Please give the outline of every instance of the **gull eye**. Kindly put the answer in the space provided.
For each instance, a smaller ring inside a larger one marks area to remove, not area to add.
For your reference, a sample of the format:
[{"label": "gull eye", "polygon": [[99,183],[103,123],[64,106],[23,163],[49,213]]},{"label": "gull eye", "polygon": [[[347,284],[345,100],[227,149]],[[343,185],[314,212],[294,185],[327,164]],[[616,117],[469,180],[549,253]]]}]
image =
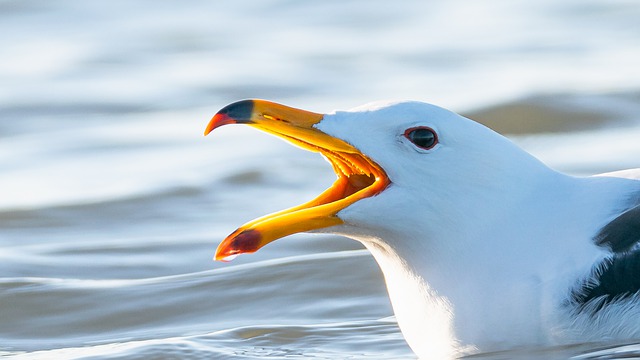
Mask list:
[{"label": "gull eye", "polygon": [[410,128],[405,131],[404,135],[407,139],[420,148],[427,150],[431,149],[438,143],[438,139],[437,135],[434,130],[428,127],[424,127],[420,127]]}]

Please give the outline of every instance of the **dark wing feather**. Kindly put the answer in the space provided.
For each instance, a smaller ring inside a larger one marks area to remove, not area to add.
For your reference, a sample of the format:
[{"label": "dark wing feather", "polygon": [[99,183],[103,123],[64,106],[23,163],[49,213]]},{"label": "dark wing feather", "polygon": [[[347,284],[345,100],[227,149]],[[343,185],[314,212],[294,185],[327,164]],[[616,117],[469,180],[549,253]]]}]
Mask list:
[{"label": "dark wing feather", "polygon": [[601,229],[594,239],[595,243],[600,246],[609,247],[613,252],[617,253],[627,251],[640,241],[640,205],[638,205],[633,208],[629,209],[613,220]]},{"label": "dark wing feather", "polygon": [[618,254],[605,260],[596,272],[596,276],[595,281],[590,281],[584,282],[580,288],[576,289],[573,293],[573,300],[582,307],[593,300],[597,300],[599,305],[590,309],[596,311],[612,301],[626,298],[640,291],[640,250],[621,254]]},{"label": "dark wing feather", "polygon": [[[594,277],[583,282],[581,286],[574,291],[572,295],[573,300],[583,309],[589,309],[597,311],[610,302],[632,296],[640,291],[640,249],[637,245],[640,241],[640,206],[636,203],[635,207],[630,208],[603,227],[593,239],[598,246],[609,247],[614,254],[597,266],[594,272]],[[584,306],[590,303],[596,306]]]}]

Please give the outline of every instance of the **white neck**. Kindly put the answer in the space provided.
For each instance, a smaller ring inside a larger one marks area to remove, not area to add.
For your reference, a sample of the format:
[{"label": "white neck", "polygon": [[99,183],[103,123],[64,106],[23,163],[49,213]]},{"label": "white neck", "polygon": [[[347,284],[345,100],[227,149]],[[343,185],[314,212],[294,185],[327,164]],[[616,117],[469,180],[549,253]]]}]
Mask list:
[{"label": "white neck", "polygon": [[389,295],[398,324],[407,342],[415,353],[422,357],[437,359],[446,359],[453,358],[458,352],[457,341],[453,327],[453,311],[451,303],[444,297],[438,295],[420,275],[388,247],[383,245],[376,241],[364,241],[365,246],[369,249],[381,268],[384,275]]}]

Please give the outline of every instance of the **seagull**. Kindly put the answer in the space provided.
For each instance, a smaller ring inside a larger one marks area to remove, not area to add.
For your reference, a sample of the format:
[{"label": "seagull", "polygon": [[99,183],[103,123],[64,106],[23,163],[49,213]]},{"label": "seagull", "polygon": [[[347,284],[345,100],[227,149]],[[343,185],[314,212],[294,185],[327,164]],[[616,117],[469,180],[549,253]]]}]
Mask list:
[{"label": "seagull", "polygon": [[304,149],[322,154],[333,167],[337,177],[331,187],[309,202],[247,222],[222,241],[216,251],[215,260],[229,260],[242,253],[253,253],[274,240],[299,232],[315,232],[339,234],[360,241],[372,254],[383,273],[390,300],[401,332],[414,353],[423,359],[449,359],[474,353],[605,340],[632,340],[640,337],[640,168],[586,177],[571,176],[553,170],[503,136],[474,121],[434,105],[413,101],[372,103],[351,110],[320,114],[262,100],[241,100],[222,108],[209,122],[204,135],[225,124],[246,124],[274,135]]}]

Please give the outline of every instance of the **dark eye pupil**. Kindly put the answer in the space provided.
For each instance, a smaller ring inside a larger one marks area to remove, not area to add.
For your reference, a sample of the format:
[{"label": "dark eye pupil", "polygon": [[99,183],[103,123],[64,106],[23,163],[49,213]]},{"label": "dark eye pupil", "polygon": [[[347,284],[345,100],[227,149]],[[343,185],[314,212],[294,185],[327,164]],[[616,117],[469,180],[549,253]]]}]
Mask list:
[{"label": "dark eye pupil", "polygon": [[407,133],[407,138],[416,145],[422,148],[429,149],[435,145],[436,141],[436,136],[433,130],[425,128],[419,128],[412,130]]}]

